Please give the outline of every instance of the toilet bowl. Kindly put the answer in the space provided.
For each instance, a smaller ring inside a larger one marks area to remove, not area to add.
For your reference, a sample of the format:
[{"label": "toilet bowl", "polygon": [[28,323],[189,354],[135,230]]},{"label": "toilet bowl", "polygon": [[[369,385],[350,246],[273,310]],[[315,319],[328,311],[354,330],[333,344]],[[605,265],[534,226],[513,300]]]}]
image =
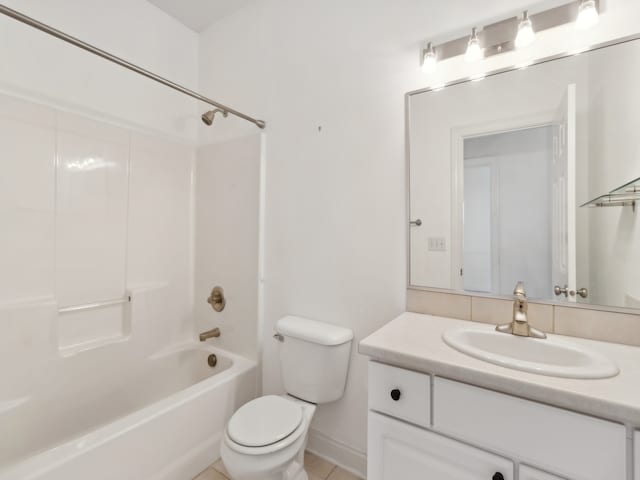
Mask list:
[{"label": "toilet bowl", "polygon": [[227,425],[221,447],[222,461],[233,480],[309,480],[304,468],[304,454],[310,424],[316,409],[316,405],[335,401],[342,397],[346,382],[353,332],[345,328],[299,317],[287,316],[278,321],[275,327],[282,378],[287,394],[282,396],[268,395],[250,401],[233,414]]},{"label": "toilet bowl", "polygon": [[221,455],[226,468],[233,480],[307,480],[308,478],[303,466],[308,431],[316,406],[287,395],[281,396],[268,395],[251,401],[236,412],[227,426],[221,448]]}]

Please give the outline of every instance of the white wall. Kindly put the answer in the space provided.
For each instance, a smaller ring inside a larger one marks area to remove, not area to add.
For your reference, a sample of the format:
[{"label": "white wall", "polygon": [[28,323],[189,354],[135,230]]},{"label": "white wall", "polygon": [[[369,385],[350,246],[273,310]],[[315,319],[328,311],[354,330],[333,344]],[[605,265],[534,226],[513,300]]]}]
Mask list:
[{"label": "white wall", "polygon": [[[289,312],[353,328],[358,341],[405,309],[404,179],[404,92],[425,84],[419,68],[418,44],[430,34],[444,33],[465,26],[467,19],[502,13],[514,8],[514,2],[498,1],[489,6],[463,1],[448,2],[446,9],[423,2],[355,2],[263,1],[254,3],[203,32],[200,44],[201,90],[214,92],[241,110],[267,119],[266,222],[264,361],[264,391],[282,392],[272,331],[275,320]],[[366,361],[354,347],[350,375],[344,399],[334,404],[319,406],[313,430],[360,453],[366,450]],[[231,118],[212,129],[201,128],[202,143],[252,133],[256,127]]]},{"label": "white wall", "polygon": [[[207,29],[200,37],[200,89],[212,92],[242,110],[267,120],[266,225],[264,359],[264,389],[268,392],[282,391],[274,346],[271,337],[274,322],[284,314],[294,313],[354,328],[357,342],[405,309],[404,120],[403,93],[429,84],[419,69],[419,48],[423,41],[443,35],[466,32],[471,26],[530,7],[530,1],[505,1],[476,2],[457,0],[444,3],[419,0],[383,1],[338,1],[262,0],[249,5]],[[335,404],[319,406],[313,430],[360,453],[366,449],[366,360],[354,351],[345,398]],[[637,28],[632,14],[639,7],[634,0],[608,1],[609,19],[602,18],[603,35],[611,37]],[[231,118],[218,128],[200,131],[204,143],[253,132],[256,127]],[[566,47],[566,42],[545,44],[542,53],[556,52]],[[465,67],[452,65],[443,71],[451,78],[459,77]],[[492,65],[514,60],[509,56],[492,60]]]},{"label": "white wall", "polygon": [[[109,119],[119,124],[123,122],[147,130],[153,130],[178,139],[191,141],[195,140],[199,118],[195,101],[154,82],[4,16],[0,16],[0,56],[2,60],[2,70],[0,74],[0,88],[13,94],[17,93],[84,114],[91,114],[101,119]],[[58,0],[54,2],[46,0],[6,0],[3,4],[19,11],[176,82],[194,89],[197,85],[198,59],[197,55],[198,47],[196,34],[145,0]]]}]

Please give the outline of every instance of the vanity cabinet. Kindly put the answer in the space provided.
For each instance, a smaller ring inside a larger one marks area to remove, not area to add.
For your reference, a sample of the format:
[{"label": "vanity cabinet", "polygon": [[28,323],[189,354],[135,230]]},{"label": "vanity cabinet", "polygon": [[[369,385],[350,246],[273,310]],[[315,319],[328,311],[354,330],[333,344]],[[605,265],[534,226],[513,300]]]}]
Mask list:
[{"label": "vanity cabinet", "polygon": [[[623,425],[447,379],[374,362],[369,363],[369,401],[368,476],[370,480],[422,479],[427,478],[442,480],[486,479],[495,480],[512,478],[516,464],[520,480],[624,480],[627,476],[627,444],[626,431]],[[636,467],[635,480],[640,480],[640,467]],[[636,437],[636,463],[640,456]]]},{"label": "vanity cabinet", "polygon": [[519,467],[519,480],[565,480],[564,478],[553,475],[524,465]]},{"label": "vanity cabinet", "polygon": [[512,480],[514,468],[512,462],[504,458],[447,438],[434,432],[411,425],[374,412],[370,412],[368,424],[370,440],[368,447],[368,480],[422,480],[426,479],[451,480]]}]

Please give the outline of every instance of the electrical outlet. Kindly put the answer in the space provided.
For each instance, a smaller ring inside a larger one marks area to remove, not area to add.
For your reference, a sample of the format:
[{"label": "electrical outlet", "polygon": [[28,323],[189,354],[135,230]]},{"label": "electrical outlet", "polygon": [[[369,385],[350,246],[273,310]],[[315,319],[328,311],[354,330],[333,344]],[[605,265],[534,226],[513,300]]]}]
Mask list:
[{"label": "electrical outlet", "polygon": [[443,237],[429,237],[428,240],[428,250],[431,251],[442,251],[440,252],[446,251],[446,239]]}]

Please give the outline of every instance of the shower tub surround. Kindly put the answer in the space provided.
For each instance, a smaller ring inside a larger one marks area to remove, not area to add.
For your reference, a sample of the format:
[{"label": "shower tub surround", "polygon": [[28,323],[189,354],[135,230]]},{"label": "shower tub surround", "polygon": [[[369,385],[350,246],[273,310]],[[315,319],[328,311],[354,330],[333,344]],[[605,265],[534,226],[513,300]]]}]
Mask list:
[{"label": "shower tub surround", "polygon": [[[115,479],[182,480],[193,477],[216,460],[225,424],[234,411],[256,395],[256,362],[219,348],[219,342],[197,343],[193,310],[194,258],[194,147],[159,136],[0,93],[0,154],[3,168],[0,184],[0,331],[0,480]],[[209,368],[208,355],[216,353],[218,365]],[[78,310],[74,307],[97,304],[102,306]]]}]

